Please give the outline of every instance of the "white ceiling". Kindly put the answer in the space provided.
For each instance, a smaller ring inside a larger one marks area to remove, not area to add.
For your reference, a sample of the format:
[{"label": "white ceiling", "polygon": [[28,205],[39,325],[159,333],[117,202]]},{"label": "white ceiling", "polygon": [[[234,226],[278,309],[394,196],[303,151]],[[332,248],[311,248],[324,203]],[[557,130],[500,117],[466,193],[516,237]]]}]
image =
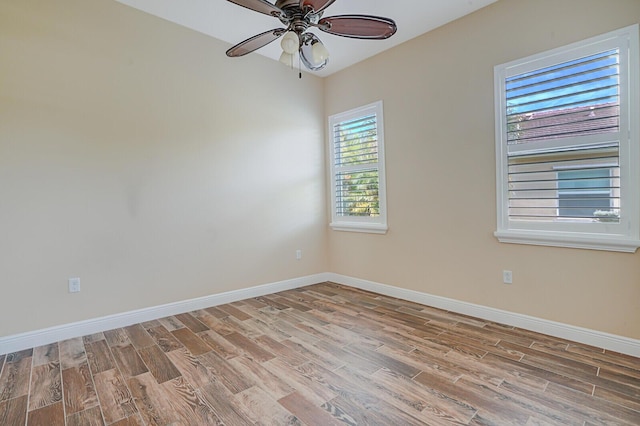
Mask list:
[{"label": "white ceiling", "polygon": [[[330,53],[329,64],[315,75],[326,76],[436,28],[497,1],[492,0],[338,0],[325,11],[324,16],[347,14],[361,14],[381,16],[391,18],[397,23],[398,32],[388,40],[360,40],[341,37],[324,33],[316,29],[311,30],[323,41]],[[257,34],[271,29],[283,27],[278,19],[256,12],[223,0],[116,0],[122,3],[229,43],[229,47]],[[280,44],[276,41],[254,52],[275,60],[279,58],[281,51]],[[224,55],[224,52],[212,52],[212,54]],[[228,60],[242,60],[238,58],[228,58]]]}]

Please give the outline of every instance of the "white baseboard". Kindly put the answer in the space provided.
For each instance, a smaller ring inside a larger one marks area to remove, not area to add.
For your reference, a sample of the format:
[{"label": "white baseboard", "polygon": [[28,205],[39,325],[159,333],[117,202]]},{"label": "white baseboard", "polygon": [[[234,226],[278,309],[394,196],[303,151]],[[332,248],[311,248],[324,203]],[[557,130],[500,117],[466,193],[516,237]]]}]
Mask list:
[{"label": "white baseboard", "polygon": [[470,303],[424,293],[337,274],[329,273],[327,280],[340,284],[426,305],[457,313],[537,332],[637,357],[640,357],[640,340],[625,337],[534,317]]},{"label": "white baseboard", "polygon": [[68,339],[87,335],[182,313],[241,300],[265,295],[327,281],[327,274],[317,274],[308,276],[241,289],[167,304],[92,319],[4,337],[0,337],[0,355],[56,342]]},{"label": "white baseboard", "polygon": [[625,337],[579,327],[465,302],[352,277],[331,273],[321,273],[198,298],[107,316],[0,338],[0,355],[47,344],[67,339],[91,334],[190,311],[302,287],[328,281],[442,309],[561,338],[638,357],[640,357],[640,340]]}]

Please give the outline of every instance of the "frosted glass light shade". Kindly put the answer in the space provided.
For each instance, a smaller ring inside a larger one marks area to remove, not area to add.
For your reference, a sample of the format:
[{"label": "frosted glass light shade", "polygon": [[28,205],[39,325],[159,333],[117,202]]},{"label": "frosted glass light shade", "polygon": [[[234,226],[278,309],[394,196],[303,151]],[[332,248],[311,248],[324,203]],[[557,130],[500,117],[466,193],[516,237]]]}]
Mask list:
[{"label": "frosted glass light shade", "polygon": [[293,68],[294,60],[294,56],[295,55],[284,52],[282,52],[281,57],[280,55],[279,61],[283,64],[289,67]]},{"label": "frosted glass light shade", "polygon": [[283,37],[281,41],[281,46],[284,52],[288,54],[293,54],[298,51],[299,47],[299,39],[296,33],[292,31],[288,31]]},{"label": "frosted glass light shade", "polygon": [[329,52],[326,48],[321,42],[318,42],[312,45],[312,57],[314,62],[317,63],[323,63],[329,56]]},{"label": "frosted glass light shade", "polygon": [[[317,71],[322,69],[328,64],[328,53],[326,48],[321,43],[317,36],[310,32],[302,34],[302,43],[299,51],[301,60],[305,67],[312,71]],[[321,47],[315,47],[319,45]],[[315,55],[314,52],[318,52]]]}]

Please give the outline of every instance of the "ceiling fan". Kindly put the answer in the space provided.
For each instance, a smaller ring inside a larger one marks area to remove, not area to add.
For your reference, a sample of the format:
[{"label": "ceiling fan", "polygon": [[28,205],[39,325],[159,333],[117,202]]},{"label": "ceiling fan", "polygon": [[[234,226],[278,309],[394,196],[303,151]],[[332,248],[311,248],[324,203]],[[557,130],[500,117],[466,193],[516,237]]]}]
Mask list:
[{"label": "ceiling fan", "polygon": [[339,15],[322,18],[324,11],[336,0],[278,0],[273,4],[265,0],[227,0],[233,3],[258,12],[278,18],[286,28],[277,28],[261,33],[241,42],[226,51],[226,56],[235,57],[243,56],[269,44],[282,36],[281,46],[283,51],[279,61],[293,68],[294,55],[298,51],[300,59],[309,70],[314,71],[320,70],[327,65],[329,52],[316,35],[306,31],[312,27],[327,33],[350,38],[380,40],[388,38],[395,34],[397,27],[394,21],[388,18],[366,15]]}]

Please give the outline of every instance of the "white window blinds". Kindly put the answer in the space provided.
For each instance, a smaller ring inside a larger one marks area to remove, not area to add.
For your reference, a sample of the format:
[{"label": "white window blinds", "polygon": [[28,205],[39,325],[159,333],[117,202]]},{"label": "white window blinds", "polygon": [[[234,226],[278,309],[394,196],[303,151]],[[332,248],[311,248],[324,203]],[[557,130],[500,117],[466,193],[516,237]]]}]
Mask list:
[{"label": "white window blinds", "polygon": [[[509,177],[509,217],[514,220],[603,220],[612,221],[619,217],[620,199],[619,158],[618,143],[607,138],[594,143],[594,138],[584,138],[589,135],[610,134],[616,139],[620,124],[619,115],[620,92],[619,85],[619,50],[615,49],[509,77],[505,82]],[[558,141],[555,143],[542,143],[545,141]]]},{"label": "white window blinds", "polygon": [[335,124],[333,137],[334,143],[334,159],[336,186],[336,215],[341,216],[379,216],[379,185],[378,166],[377,120],[375,113],[364,117]]},{"label": "white window blinds", "polygon": [[[561,220],[568,221],[617,220],[620,213],[620,172],[618,134],[620,126],[619,50],[615,49],[509,77],[505,82],[507,134],[508,146],[509,218],[513,220]],[[586,137],[591,135],[605,135],[602,137]]]},{"label": "white window blinds", "polygon": [[620,59],[619,50],[616,49],[506,78],[506,112],[508,127],[508,142],[512,144],[545,139],[558,138],[618,131],[619,127],[620,77],[619,73]]},{"label": "white window blinds", "polygon": [[333,226],[341,222],[367,228],[367,224],[379,224],[386,231],[386,224],[384,196],[383,156],[382,107],[381,102],[330,117],[332,189]]}]

